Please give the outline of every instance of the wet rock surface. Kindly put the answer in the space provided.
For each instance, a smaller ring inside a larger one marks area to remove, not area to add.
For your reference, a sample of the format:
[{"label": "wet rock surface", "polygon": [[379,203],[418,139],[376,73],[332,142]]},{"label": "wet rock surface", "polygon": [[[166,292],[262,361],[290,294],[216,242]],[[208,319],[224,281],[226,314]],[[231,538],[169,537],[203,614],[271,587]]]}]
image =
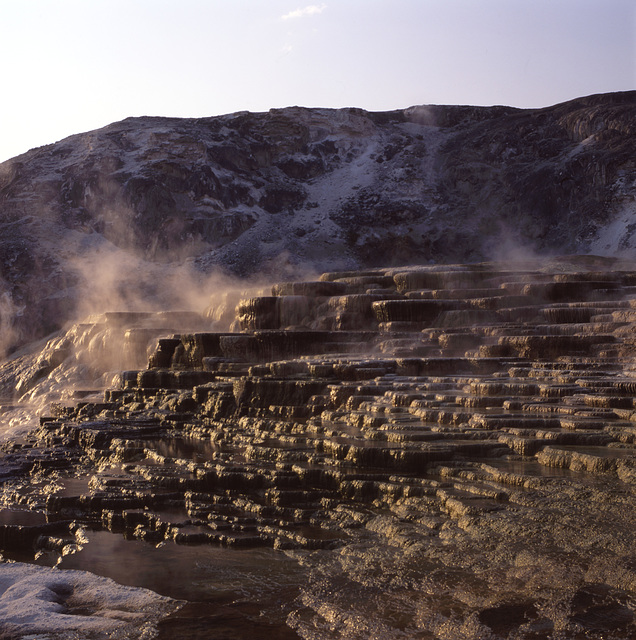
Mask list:
[{"label": "wet rock surface", "polygon": [[276,284],[268,296],[248,298],[237,306],[238,333],[182,332],[160,337],[146,367],[123,371],[103,394],[57,405],[27,437],[4,445],[0,547],[6,556],[64,565],[94,535],[113,535],[148,546],[183,545],[236,553],[274,550],[294,566],[294,587],[285,586],[286,603],[268,604],[272,630],[305,638],[635,638],[636,579],[636,373],[635,366],[636,270],[613,260],[573,256],[540,263],[453,265],[326,273],[318,281]]}]

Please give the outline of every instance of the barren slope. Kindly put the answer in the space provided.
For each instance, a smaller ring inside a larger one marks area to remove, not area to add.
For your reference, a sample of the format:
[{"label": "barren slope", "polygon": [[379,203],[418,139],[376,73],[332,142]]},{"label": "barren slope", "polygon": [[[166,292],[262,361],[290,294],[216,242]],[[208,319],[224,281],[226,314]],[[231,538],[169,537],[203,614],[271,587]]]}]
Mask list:
[{"label": "barren slope", "polygon": [[636,216],[634,166],[636,127],[636,92],[591,96],[540,110],[437,106],[419,107],[373,114],[359,109],[308,109],[296,107],[256,114],[245,112],[205,119],[132,118],[31,151],[0,166],[0,351],[47,334],[76,316],[78,306],[130,307],[154,300],[164,308],[170,298],[183,307],[190,300],[167,282],[179,264],[186,269],[178,272],[202,290],[196,276],[218,267],[243,277],[264,270],[280,275],[302,271],[509,257],[523,251],[556,252],[635,253]]}]

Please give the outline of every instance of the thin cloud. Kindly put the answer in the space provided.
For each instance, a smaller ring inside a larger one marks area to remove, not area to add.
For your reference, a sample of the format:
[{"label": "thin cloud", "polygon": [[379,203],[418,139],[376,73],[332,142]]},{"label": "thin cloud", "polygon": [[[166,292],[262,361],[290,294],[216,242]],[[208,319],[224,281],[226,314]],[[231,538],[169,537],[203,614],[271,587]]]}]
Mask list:
[{"label": "thin cloud", "polygon": [[284,20],[299,18],[317,15],[323,12],[327,7],[326,3],[319,5],[310,5],[303,8],[297,9],[286,14],[281,17]]}]

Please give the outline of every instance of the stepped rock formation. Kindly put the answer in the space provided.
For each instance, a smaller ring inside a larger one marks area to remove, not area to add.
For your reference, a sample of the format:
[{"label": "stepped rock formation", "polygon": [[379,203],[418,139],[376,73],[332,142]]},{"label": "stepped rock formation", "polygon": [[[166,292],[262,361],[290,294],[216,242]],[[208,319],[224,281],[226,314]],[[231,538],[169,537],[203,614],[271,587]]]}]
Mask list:
[{"label": "stepped rock formation", "polygon": [[[636,365],[636,266],[616,260],[587,256],[512,264],[487,263],[388,268],[326,273],[317,280],[279,283],[263,294],[241,300],[236,309],[236,332],[203,330],[204,319],[131,313],[98,318],[49,343],[39,360],[26,357],[2,368],[2,380],[29,395],[57,372],[77,365],[79,348],[111,326],[125,327],[127,357],[132,362],[153,344],[147,367],[122,371],[106,392],[75,388],[75,400],[59,403],[28,436],[4,446],[0,547],[4,555],[82,569],[82,547],[91,548],[93,531],[156,545],[192,545],[186,548],[228,547],[227,554],[258,548],[277,550],[274,556],[250,556],[256,564],[280,558],[265,592],[257,581],[237,587],[239,601],[252,599],[272,637],[351,638],[629,639],[636,637]],[[163,637],[183,637],[201,621],[202,607],[165,622]],[[196,327],[157,337],[167,322]],[[213,564],[202,582],[219,580]],[[221,622],[208,611],[209,626]],[[232,637],[254,637],[252,629]],[[45,354],[49,370],[39,372]]]},{"label": "stepped rock formation", "polygon": [[266,269],[271,273],[297,272],[300,264],[317,271],[491,259],[524,248],[543,253],[634,254],[636,221],[634,149],[636,145],[636,91],[587,97],[543,109],[523,110],[505,107],[422,106],[389,112],[293,108],[198,119],[132,118],[28,152],[0,166],[0,352],[55,331],[87,309],[130,308],[140,298],[160,309],[183,290],[169,282],[178,264],[184,279],[219,268],[244,277]]}]

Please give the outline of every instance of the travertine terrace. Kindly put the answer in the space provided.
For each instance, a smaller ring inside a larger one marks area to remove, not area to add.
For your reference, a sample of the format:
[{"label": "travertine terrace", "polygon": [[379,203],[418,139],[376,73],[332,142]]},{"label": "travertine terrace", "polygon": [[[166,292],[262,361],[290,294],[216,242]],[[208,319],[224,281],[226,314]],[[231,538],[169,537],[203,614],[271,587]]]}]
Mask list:
[{"label": "travertine terrace", "polygon": [[[263,546],[286,554],[301,565],[308,578],[285,613],[287,626],[302,638],[634,638],[636,489],[636,267],[588,256],[509,264],[485,263],[326,273],[317,281],[279,283],[267,295],[241,300],[232,332],[171,333],[156,341],[146,369],[121,372],[118,385],[97,398],[91,390],[77,390],[78,403],[57,406],[26,439],[5,446],[4,462],[13,479],[5,484],[0,543],[7,556],[60,557],[81,530],[107,530],[154,544],[221,545],[229,550]],[[130,326],[148,326],[149,315],[125,317]]]}]

